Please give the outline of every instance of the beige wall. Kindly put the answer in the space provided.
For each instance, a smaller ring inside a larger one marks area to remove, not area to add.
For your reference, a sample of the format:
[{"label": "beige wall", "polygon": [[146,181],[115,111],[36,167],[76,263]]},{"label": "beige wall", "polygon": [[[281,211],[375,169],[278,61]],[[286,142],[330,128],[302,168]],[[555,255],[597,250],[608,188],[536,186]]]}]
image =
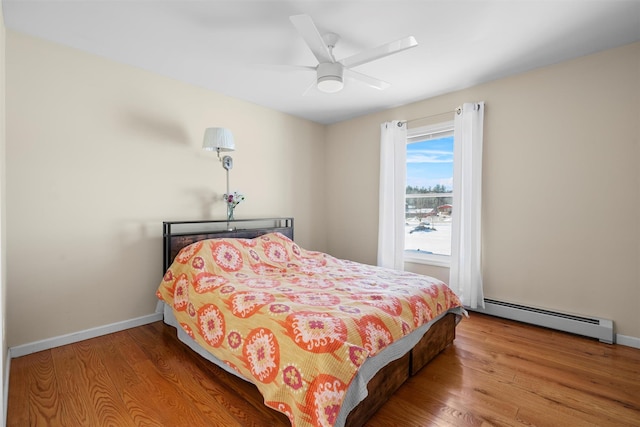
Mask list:
[{"label": "beige wall", "polygon": [[[327,132],[327,192],[332,195],[327,217],[328,251],[334,255],[368,263],[376,261],[380,122],[396,119],[413,119],[452,110],[463,102],[486,101],[483,173],[483,272],[486,296],[490,298],[586,315],[614,319],[618,334],[640,337],[640,42],[398,108],[329,126]],[[412,263],[409,267],[446,279],[448,270],[440,268],[423,268]]]},{"label": "beige wall", "polygon": [[[295,216],[296,238],[303,246],[366,263],[375,263],[377,240],[378,167],[379,124],[387,120],[416,118],[451,110],[464,101],[486,101],[484,173],[484,278],[487,297],[615,320],[619,334],[640,337],[640,151],[640,43],[627,46],[420,102],[326,127],[87,54],[9,31],[6,40],[7,104],[6,187],[7,291],[7,343],[14,346],[149,314],[155,309],[154,291],[161,276],[160,229],[162,220],[223,218],[224,206],[218,199],[224,188],[224,172],[213,155],[199,150],[204,127],[223,126],[233,129],[237,143],[230,184],[248,196],[236,211],[237,217]],[[446,279],[447,269],[408,265],[412,269]]]},{"label": "beige wall", "polygon": [[296,240],[305,247],[326,251],[326,231],[321,210],[324,203],[324,126],[51,43],[8,30],[6,59],[7,69],[7,241],[8,285],[7,340],[10,347],[151,314],[156,308],[154,293],[161,278],[161,224],[163,220],[223,219],[226,211],[220,195],[225,191],[225,173],[214,154],[200,149],[204,128],[220,125],[232,129],[237,140],[230,186],[248,197],[236,208],[236,218],[295,216]]},{"label": "beige wall", "polygon": [[[6,161],[5,148],[6,144],[5,123],[5,77],[6,73],[5,58],[5,28],[2,7],[0,7],[0,344],[0,397],[5,401],[5,394],[9,392],[4,389],[5,381],[5,367],[7,352],[7,346],[5,329],[6,309],[6,241],[5,237],[6,233],[5,211]],[[3,425],[6,418],[4,412],[4,403],[0,407],[0,425]]]}]

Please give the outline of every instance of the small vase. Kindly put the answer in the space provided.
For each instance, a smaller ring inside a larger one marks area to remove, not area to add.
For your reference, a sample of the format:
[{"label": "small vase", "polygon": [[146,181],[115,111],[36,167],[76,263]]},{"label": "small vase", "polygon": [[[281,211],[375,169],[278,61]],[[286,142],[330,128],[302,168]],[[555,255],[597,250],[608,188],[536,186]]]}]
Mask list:
[{"label": "small vase", "polygon": [[231,204],[227,204],[227,220],[229,221],[233,221],[234,219],[234,208]]}]

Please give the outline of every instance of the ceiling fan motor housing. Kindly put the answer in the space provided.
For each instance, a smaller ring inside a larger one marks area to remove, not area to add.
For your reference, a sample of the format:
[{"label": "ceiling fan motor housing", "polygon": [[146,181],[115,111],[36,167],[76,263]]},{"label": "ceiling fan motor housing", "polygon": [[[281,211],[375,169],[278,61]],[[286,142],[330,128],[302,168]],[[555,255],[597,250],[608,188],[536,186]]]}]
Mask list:
[{"label": "ceiling fan motor housing", "polygon": [[325,92],[335,92],[340,91],[343,87],[343,68],[342,64],[337,62],[332,63],[326,62],[328,63],[320,63],[317,68],[317,81],[318,89]]}]

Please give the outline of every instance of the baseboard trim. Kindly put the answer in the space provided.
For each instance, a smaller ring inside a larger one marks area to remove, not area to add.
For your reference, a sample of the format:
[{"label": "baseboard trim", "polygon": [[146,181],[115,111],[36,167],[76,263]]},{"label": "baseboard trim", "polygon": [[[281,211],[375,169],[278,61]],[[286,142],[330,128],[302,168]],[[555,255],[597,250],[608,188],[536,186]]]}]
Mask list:
[{"label": "baseboard trim", "polygon": [[616,342],[617,344],[631,347],[640,349],[640,338],[618,334],[616,334]]},{"label": "baseboard trim", "polygon": [[9,350],[10,358],[14,358],[57,347],[116,332],[151,323],[163,319],[163,314],[156,313],[136,318],[114,323],[69,334],[12,347]]}]

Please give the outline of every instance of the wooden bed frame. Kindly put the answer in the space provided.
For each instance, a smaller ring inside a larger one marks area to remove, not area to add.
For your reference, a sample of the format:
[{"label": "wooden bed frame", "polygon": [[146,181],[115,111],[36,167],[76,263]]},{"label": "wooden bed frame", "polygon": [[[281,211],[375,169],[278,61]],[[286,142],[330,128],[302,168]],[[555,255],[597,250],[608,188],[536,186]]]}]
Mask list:
[{"label": "wooden bed frame", "polygon": [[[382,368],[367,385],[368,396],[357,405],[348,415],[345,424],[347,426],[361,426],[377,412],[391,396],[410,376],[414,375],[454,341],[455,337],[456,314],[448,313],[432,325],[416,345],[405,355]],[[163,222],[163,274],[168,269],[176,255],[183,247],[201,240],[216,238],[254,238],[270,232],[280,232],[293,240],[293,218],[267,218],[261,219],[226,221],[195,221]]]}]

